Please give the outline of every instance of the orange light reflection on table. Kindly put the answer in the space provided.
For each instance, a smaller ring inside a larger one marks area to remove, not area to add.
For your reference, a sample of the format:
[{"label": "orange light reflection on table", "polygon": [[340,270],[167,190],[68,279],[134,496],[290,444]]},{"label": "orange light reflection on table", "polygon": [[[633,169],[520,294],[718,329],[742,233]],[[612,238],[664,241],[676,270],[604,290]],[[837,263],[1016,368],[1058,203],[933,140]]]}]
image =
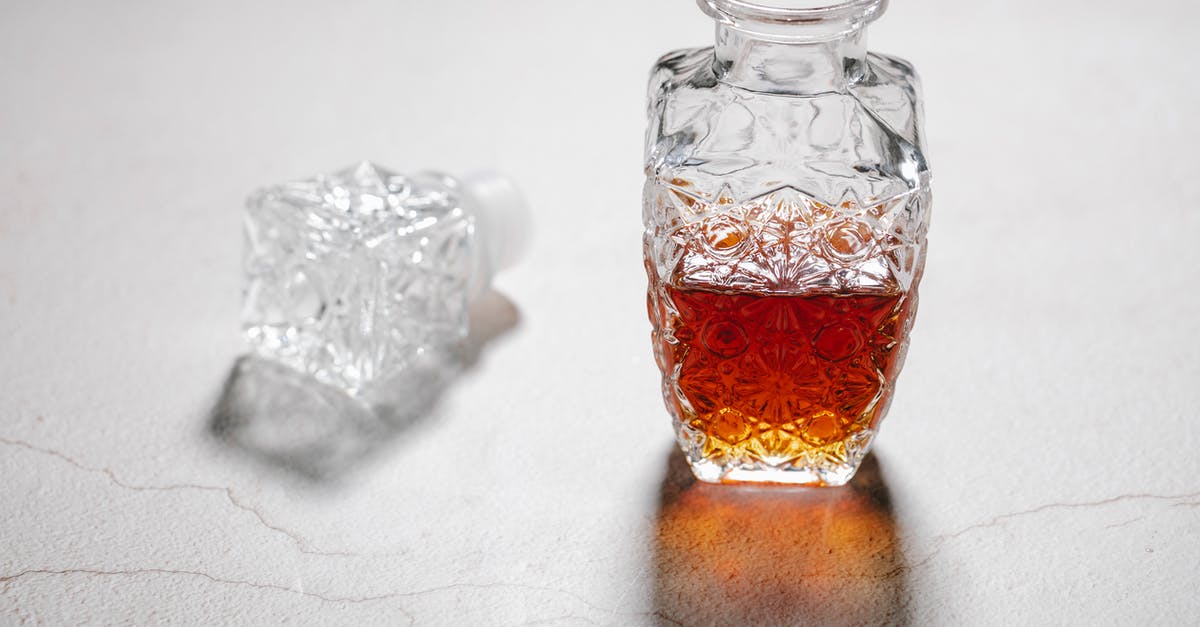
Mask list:
[{"label": "orange light reflection on table", "polygon": [[686,624],[859,624],[908,622],[905,560],[899,546],[887,487],[877,460],[869,455],[854,480],[843,488],[799,488],[783,486],[708,485],[694,480],[681,453],[672,453],[663,485],[655,538],[656,613],[665,619]]}]

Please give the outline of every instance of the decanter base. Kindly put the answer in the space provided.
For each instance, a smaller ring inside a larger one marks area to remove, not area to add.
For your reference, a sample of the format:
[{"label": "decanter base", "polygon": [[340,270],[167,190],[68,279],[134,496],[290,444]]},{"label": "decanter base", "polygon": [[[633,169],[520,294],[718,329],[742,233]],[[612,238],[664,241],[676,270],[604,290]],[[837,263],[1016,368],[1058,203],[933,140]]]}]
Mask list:
[{"label": "decanter base", "polygon": [[824,468],[820,470],[804,467],[778,467],[744,464],[729,468],[711,460],[701,460],[693,462],[688,461],[693,473],[699,480],[709,483],[764,484],[780,484],[810,487],[834,487],[844,485],[852,479],[859,467],[848,464]]},{"label": "decanter base", "polygon": [[853,478],[870,448],[875,434],[873,430],[863,430],[844,440],[826,447],[816,448],[796,456],[759,458],[744,453],[736,457],[728,455],[729,450],[716,453],[705,445],[705,436],[693,429],[682,427],[678,432],[680,445],[696,478],[706,483],[777,484],[816,487],[832,487],[845,485]]}]

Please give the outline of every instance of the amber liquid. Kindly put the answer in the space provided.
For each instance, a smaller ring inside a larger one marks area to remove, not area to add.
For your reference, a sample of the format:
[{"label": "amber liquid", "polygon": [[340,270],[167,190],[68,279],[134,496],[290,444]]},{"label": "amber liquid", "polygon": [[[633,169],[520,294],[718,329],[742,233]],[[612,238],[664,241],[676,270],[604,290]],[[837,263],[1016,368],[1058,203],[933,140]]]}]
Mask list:
[{"label": "amber liquid", "polygon": [[704,457],[763,461],[774,466],[818,454],[824,463],[843,464],[847,462],[846,440],[873,428],[885,411],[902,360],[901,345],[913,299],[906,293],[812,293],[789,295],[709,291],[663,286],[677,314],[669,316],[660,354],[665,372],[677,371],[676,414],[686,426],[705,434]]}]

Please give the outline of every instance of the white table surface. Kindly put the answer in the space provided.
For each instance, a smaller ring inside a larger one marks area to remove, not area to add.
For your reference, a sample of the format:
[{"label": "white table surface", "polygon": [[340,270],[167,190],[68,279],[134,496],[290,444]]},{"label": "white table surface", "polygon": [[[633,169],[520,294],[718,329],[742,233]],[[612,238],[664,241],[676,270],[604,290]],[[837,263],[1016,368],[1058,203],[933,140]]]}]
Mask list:
[{"label": "white table surface", "polygon": [[[872,30],[872,47],[913,60],[924,78],[935,201],[928,268],[909,360],[869,468],[845,491],[736,490],[690,485],[674,447],[650,351],[639,243],[644,83],[650,62],[667,49],[711,42],[709,21],[688,1],[85,2],[6,0],[0,14],[0,623],[319,623],[448,624],[1193,623],[1200,614],[1200,339],[1200,175],[1199,9],[1192,1],[897,1]],[[322,430],[348,440],[349,453],[314,475],[299,461],[230,439],[215,410],[239,353],[240,204],[254,187],[341,167],[366,157],[398,169],[504,170],[523,183],[536,218],[536,241],[522,265],[499,279],[481,314],[485,338],[477,360],[420,420],[371,431],[340,424],[256,425],[286,444]]]}]

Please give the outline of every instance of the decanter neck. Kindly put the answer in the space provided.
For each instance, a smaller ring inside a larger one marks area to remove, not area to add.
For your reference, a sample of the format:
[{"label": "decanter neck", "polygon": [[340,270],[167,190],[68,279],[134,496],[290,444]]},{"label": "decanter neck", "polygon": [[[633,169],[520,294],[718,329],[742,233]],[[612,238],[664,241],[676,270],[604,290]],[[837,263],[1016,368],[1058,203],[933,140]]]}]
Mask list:
[{"label": "decanter neck", "polygon": [[866,57],[866,26],[885,11],[887,0],[697,0],[702,9],[716,21],[716,42],[714,54],[714,69],[719,79],[728,84],[755,91],[801,95],[844,91],[863,76]]},{"label": "decanter neck", "polygon": [[781,42],[765,40],[723,24],[717,25],[714,67],[718,78],[728,84],[754,91],[800,95],[843,91],[862,77],[866,54],[866,28],[859,28],[843,37],[827,41],[811,42]]}]

